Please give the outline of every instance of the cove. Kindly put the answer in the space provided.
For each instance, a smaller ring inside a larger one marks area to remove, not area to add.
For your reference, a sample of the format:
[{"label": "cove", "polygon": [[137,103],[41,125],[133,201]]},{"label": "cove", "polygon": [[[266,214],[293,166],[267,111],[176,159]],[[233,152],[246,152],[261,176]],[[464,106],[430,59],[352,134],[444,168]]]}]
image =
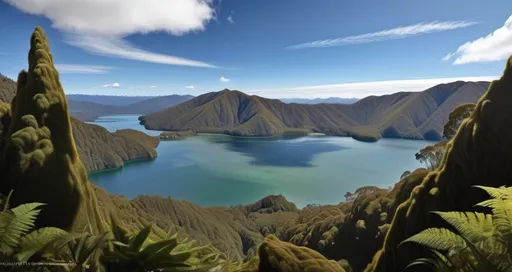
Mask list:
[{"label": "cove", "polygon": [[[415,159],[414,153],[432,142],[424,141],[396,139],[383,139],[374,143],[360,142],[348,137],[333,137],[318,135],[296,138],[261,139],[255,138],[239,138],[223,135],[204,134],[176,141],[162,141],[157,149],[159,155],[155,160],[132,162],[117,170],[100,172],[89,174],[90,180],[113,194],[123,195],[129,199],[141,194],[155,195],[193,202],[202,206],[228,206],[251,203],[270,194],[281,194],[300,207],[310,204],[336,204],[344,200],[343,195],[360,187],[372,185],[387,188],[397,182],[404,171],[411,171],[421,166]],[[159,135],[159,131],[148,131],[138,124],[137,115],[102,117],[93,123],[104,127],[111,131],[127,128],[137,129],[152,135]]]}]

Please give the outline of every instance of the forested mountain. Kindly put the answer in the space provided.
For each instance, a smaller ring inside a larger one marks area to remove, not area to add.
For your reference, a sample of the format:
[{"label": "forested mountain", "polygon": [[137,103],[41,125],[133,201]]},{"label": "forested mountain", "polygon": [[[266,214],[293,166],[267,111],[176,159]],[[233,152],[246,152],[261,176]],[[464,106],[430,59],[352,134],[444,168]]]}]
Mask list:
[{"label": "forested mountain", "polygon": [[421,92],[403,92],[382,96],[370,96],[350,105],[338,104],[318,104],[314,105],[296,104],[286,104],[278,100],[264,98],[257,96],[250,96],[238,91],[226,90],[205,94],[173,107],[141,117],[140,119],[147,129],[162,130],[193,130],[199,132],[213,132],[247,136],[272,136],[290,133],[322,132],[330,135],[349,136],[364,140],[377,140],[381,137],[438,140],[442,137],[442,129],[448,118],[449,113],[459,104],[476,102],[489,86],[489,82],[457,82],[438,85]]},{"label": "forested mountain", "polygon": [[[132,130],[123,130],[111,133],[104,128],[96,125],[87,124],[75,118],[71,118],[72,131],[78,153],[85,167],[88,172],[100,170],[108,168],[115,168],[123,166],[124,162],[137,159],[152,159],[156,157],[155,147],[160,143],[156,137],[152,137],[140,132]],[[10,103],[16,92],[16,82],[0,75],[0,104],[5,103]],[[7,104],[2,104],[6,107],[10,106]]]}]

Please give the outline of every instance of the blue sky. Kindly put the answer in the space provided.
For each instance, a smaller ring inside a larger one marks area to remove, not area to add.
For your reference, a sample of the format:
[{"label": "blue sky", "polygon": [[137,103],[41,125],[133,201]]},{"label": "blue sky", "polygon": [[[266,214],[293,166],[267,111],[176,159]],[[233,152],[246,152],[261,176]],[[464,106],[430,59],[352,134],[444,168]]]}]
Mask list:
[{"label": "blue sky", "polygon": [[507,57],[512,54],[512,0],[494,0],[490,6],[479,0],[380,1],[286,0],[273,1],[267,0],[144,0],[77,1],[73,0],[0,0],[0,72],[12,78],[27,65],[26,58],[31,32],[36,25],[43,26],[50,41],[51,49],[67,93],[122,95],[138,95],[197,94],[229,88],[273,98],[296,97],[360,97],[404,91],[419,91],[436,84],[460,79],[493,79],[501,74]]}]

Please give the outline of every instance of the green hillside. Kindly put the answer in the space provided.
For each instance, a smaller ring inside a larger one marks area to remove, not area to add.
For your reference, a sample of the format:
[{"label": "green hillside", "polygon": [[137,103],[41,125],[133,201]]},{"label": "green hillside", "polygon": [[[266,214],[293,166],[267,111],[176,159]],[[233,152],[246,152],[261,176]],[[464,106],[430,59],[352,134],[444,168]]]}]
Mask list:
[{"label": "green hillside", "polygon": [[443,127],[447,120],[450,112],[457,106],[464,103],[475,103],[488,87],[489,82],[463,82],[459,81],[435,86],[422,92],[412,93],[403,92],[382,96],[370,96],[350,105],[340,104],[319,104],[315,105],[297,104],[286,104],[278,100],[247,95],[238,91],[225,90],[218,92],[205,94],[165,110],[140,117],[141,122],[147,129],[176,131],[187,130],[222,133],[241,136],[273,136],[291,133],[321,132],[329,135],[348,136],[367,141],[377,141],[380,137],[437,140],[441,139]]}]

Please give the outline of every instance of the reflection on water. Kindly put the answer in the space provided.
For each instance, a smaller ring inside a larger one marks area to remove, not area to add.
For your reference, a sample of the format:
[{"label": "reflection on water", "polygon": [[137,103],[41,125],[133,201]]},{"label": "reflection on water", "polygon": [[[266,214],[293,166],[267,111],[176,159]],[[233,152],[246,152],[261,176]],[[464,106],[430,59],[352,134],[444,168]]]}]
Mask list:
[{"label": "reflection on water", "polygon": [[293,138],[269,139],[254,139],[226,137],[210,137],[206,139],[215,144],[222,144],[230,151],[241,153],[252,158],[250,163],[254,165],[279,166],[284,167],[313,167],[312,161],[315,155],[328,152],[338,151],[349,148],[330,143],[320,138]]},{"label": "reflection on water", "polygon": [[[238,138],[222,135],[202,135],[178,141],[162,141],[157,149],[158,156],[154,161],[129,163],[119,170],[90,174],[90,180],[114,194],[119,194],[131,198],[141,194],[169,196],[175,199],[186,200],[204,206],[227,206],[251,203],[270,194],[282,194],[289,200],[301,207],[311,203],[322,204],[336,204],[343,200],[346,192],[365,186],[372,185],[386,188],[397,182],[401,174],[407,170],[411,171],[420,166],[413,154],[430,142],[421,141],[384,139],[374,143],[359,142],[350,138],[322,136],[272,139],[254,138]],[[159,135],[159,131],[147,131],[138,124],[137,116],[124,116],[104,117],[96,123],[111,131],[128,128],[140,130],[152,135]]]}]

